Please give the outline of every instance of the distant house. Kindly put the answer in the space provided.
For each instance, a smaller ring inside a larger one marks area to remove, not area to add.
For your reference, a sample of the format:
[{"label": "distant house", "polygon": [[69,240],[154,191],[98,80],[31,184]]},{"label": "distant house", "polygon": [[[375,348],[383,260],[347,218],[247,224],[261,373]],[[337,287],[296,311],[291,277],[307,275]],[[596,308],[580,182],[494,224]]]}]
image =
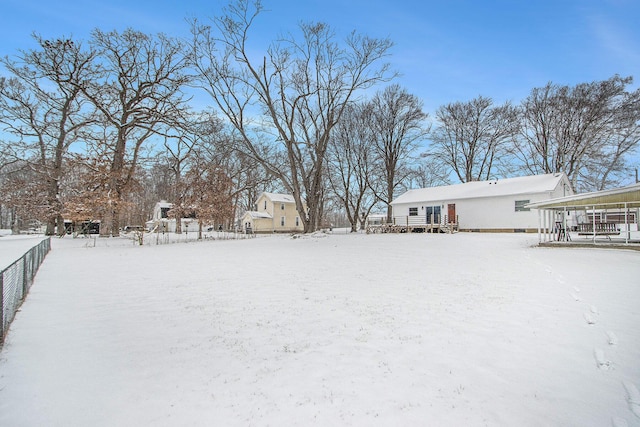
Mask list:
[{"label": "distant house", "polygon": [[295,201],[292,195],[285,194],[262,192],[256,201],[255,210],[246,212],[241,219],[243,228],[248,233],[266,233],[289,232],[300,232],[304,231],[304,225],[300,218],[296,208]]},{"label": "distant house", "polygon": [[[176,218],[169,218],[169,211],[173,208],[173,204],[163,200],[155,204],[151,220],[146,223],[146,227],[148,231],[156,232],[176,232]],[[182,233],[186,232],[190,229],[193,231],[197,231],[198,227],[198,223],[194,214],[181,219]]]},{"label": "distant house", "polygon": [[565,174],[561,173],[482,181],[478,181],[446,186],[409,190],[391,202],[394,222],[401,225],[406,224],[418,227],[424,223],[425,228],[455,223],[456,228],[463,231],[526,232],[537,232],[539,223],[538,211],[529,209],[526,204],[574,194],[570,184]]},{"label": "distant house", "polygon": [[92,220],[78,221],[64,220],[65,232],[67,234],[99,234],[101,221],[99,220]]}]

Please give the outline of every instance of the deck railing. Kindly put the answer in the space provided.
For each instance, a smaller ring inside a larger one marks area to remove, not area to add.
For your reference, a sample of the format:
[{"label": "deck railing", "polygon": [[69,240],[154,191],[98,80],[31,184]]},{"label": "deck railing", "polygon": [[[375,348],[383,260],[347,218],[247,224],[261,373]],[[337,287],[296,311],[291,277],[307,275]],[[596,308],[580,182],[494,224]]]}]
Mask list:
[{"label": "deck railing", "polygon": [[394,216],[391,223],[368,223],[366,228],[368,232],[376,233],[379,232],[436,232],[444,230],[450,232],[458,230],[458,219],[456,216],[451,222],[447,215],[438,215],[433,214],[429,215]]}]

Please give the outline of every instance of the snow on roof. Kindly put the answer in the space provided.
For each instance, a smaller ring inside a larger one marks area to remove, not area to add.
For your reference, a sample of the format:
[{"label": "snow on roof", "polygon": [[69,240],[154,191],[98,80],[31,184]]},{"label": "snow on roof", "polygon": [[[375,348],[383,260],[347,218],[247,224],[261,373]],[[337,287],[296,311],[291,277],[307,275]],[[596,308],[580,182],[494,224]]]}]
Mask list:
[{"label": "snow on roof", "polygon": [[640,184],[636,183],[625,187],[587,193],[577,194],[528,204],[527,206],[536,209],[561,209],[569,207],[593,207],[594,205],[600,207],[621,208],[635,208],[640,207]]},{"label": "snow on roof", "polygon": [[292,195],[287,194],[275,193],[264,192],[261,194],[263,194],[267,197],[273,202],[290,203],[295,203],[295,200]]},{"label": "snow on roof", "polygon": [[271,219],[272,217],[271,215],[265,212],[252,211],[248,211],[244,214],[246,215],[250,215],[252,219],[265,219],[263,218]]},{"label": "snow on roof", "polygon": [[495,197],[511,195],[549,192],[554,190],[563,178],[565,174],[546,174],[544,175],[538,175],[486,181],[476,181],[460,184],[446,186],[434,187],[410,190],[400,196],[393,201],[391,205],[429,201],[436,201],[453,200],[488,197]]}]

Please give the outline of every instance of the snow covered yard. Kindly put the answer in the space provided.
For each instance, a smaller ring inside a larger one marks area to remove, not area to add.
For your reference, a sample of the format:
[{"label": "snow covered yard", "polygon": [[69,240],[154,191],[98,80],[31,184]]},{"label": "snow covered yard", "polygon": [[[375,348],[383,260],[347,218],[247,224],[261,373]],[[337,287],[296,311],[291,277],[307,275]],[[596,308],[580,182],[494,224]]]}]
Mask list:
[{"label": "snow covered yard", "polygon": [[86,239],[52,239],[52,251],[41,267],[25,304],[17,315],[0,356],[0,426],[270,425],[491,426],[640,426],[640,251],[533,247],[538,236],[515,234],[459,234],[451,235],[382,235],[274,236],[245,240],[211,241],[153,246],[133,246],[129,240],[97,239],[93,248]]},{"label": "snow covered yard", "polygon": [[11,231],[7,230],[0,230],[0,271],[10,265],[39,243],[44,237],[41,235],[18,235],[2,234],[3,231]]}]

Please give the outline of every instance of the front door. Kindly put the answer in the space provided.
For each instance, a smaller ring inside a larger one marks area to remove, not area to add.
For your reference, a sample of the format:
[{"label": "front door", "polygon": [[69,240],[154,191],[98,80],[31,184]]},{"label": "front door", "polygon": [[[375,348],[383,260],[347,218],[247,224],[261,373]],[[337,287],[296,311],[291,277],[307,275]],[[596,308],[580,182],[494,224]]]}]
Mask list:
[{"label": "front door", "polygon": [[448,204],[448,214],[447,219],[448,217],[448,223],[456,223],[456,213],[455,204]]}]

